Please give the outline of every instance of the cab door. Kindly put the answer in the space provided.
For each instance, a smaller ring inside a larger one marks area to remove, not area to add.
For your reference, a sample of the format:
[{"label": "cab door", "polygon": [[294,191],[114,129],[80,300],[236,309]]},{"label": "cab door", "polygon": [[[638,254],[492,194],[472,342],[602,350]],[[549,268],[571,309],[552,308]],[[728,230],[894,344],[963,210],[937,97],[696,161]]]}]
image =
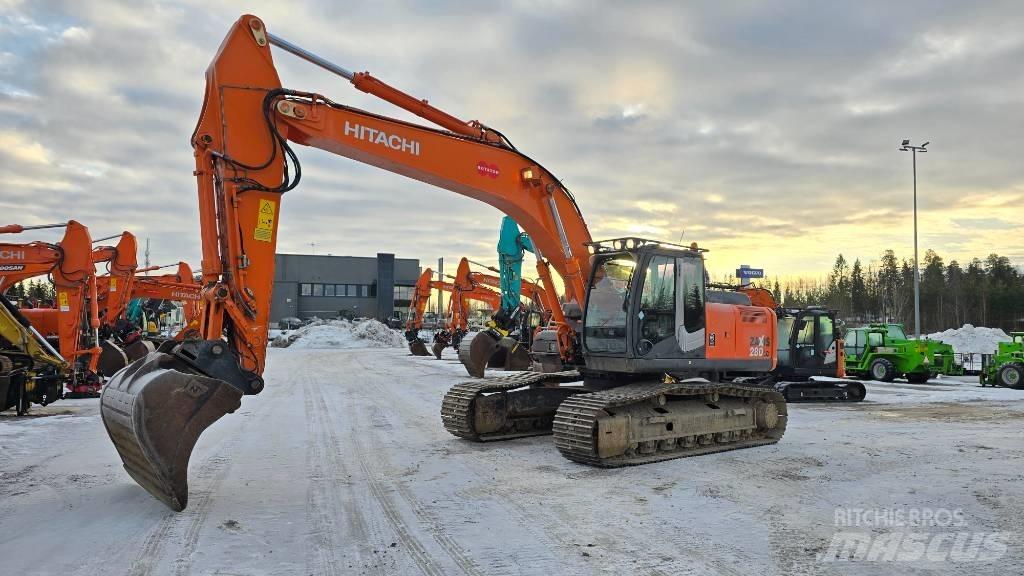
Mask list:
[{"label": "cab door", "polygon": [[698,256],[683,256],[676,259],[676,339],[684,357],[705,357],[706,326],[705,305],[705,275],[703,259]]}]

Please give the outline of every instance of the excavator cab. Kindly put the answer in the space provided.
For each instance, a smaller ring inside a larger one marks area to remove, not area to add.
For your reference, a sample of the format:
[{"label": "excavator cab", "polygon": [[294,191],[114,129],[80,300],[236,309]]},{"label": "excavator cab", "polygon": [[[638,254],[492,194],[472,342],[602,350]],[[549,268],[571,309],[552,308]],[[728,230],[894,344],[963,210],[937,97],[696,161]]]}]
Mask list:
[{"label": "excavator cab", "polygon": [[703,250],[695,246],[686,247],[634,238],[622,238],[594,243],[594,258],[582,326],[582,343],[588,371],[628,374],[648,374],[667,373],[681,377],[701,376],[714,380],[728,371],[767,372],[772,369],[774,351],[770,345],[774,334],[775,318],[771,310],[761,307],[724,304],[707,301]]}]

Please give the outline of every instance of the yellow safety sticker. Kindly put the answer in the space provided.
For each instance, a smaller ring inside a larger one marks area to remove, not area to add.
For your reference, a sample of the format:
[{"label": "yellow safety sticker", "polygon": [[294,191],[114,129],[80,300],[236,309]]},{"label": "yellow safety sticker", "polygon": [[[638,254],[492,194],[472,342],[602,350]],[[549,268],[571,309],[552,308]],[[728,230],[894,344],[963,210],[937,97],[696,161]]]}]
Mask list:
[{"label": "yellow safety sticker", "polygon": [[110,279],[109,277],[109,292],[116,292],[117,290],[117,278],[115,278],[111,277]]},{"label": "yellow safety sticker", "polygon": [[70,312],[69,300],[66,292],[59,292],[58,295],[59,308],[61,312]]},{"label": "yellow safety sticker", "polygon": [[276,209],[276,205],[273,201],[260,199],[258,221],[254,233],[254,239],[260,241],[271,242],[273,233],[273,227]]}]

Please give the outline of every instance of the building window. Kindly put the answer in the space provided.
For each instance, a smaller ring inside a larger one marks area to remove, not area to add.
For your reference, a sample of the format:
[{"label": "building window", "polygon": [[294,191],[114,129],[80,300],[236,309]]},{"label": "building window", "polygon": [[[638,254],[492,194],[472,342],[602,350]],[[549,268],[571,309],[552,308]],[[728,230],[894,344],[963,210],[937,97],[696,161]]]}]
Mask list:
[{"label": "building window", "polygon": [[326,284],[324,287],[324,296],[331,297],[335,297],[335,285],[331,284]]},{"label": "building window", "polygon": [[301,283],[300,286],[300,296],[312,296],[312,285],[308,283]]},{"label": "building window", "polygon": [[409,286],[394,286],[394,300],[410,300],[412,296],[412,293],[415,287]]},{"label": "building window", "polygon": [[369,285],[363,285],[359,288],[361,288],[361,296],[365,298],[370,296],[369,295]]},{"label": "building window", "polygon": [[349,284],[347,285],[346,286],[346,292],[347,296],[353,297],[357,296],[358,292],[357,289],[357,285]]},{"label": "building window", "polygon": [[323,284],[313,284],[313,290],[312,295],[315,296],[323,296]]}]

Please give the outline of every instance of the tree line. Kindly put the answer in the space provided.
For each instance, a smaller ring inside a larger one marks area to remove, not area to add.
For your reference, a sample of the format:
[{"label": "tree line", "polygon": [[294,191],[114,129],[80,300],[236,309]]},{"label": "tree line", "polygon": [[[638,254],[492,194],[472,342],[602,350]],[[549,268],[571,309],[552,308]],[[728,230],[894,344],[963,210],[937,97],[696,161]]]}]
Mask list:
[{"label": "tree line", "polygon": [[[921,262],[920,289],[921,329],[924,334],[969,324],[1000,328],[1007,331],[1024,329],[1024,274],[1012,265],[1008,257],[992,253],[985,259],[974,258],[964,266],[956,260],[950,260],[948,264],[934,250],[927,250]],[[898,322],[913,330],[914,314],[914,287],[913,259],[899,259],[892,250],[885,250],[879,260],[863,264],[858,257],[852,264],[840,253],[826,279],[798,278],[781,282],[777,279],[770,285],[776,300],[790,307],[820,305],[837,310],[849,326],[874,322]]]},{"label": "tree line", "polygon": [[55,300],[55,291],[52,283],[44,279],[30,279],[30,280],[19,282],[10,287],[6,293],[6,298],[20,303],[30,299],[36,306],[50,306]]}]

